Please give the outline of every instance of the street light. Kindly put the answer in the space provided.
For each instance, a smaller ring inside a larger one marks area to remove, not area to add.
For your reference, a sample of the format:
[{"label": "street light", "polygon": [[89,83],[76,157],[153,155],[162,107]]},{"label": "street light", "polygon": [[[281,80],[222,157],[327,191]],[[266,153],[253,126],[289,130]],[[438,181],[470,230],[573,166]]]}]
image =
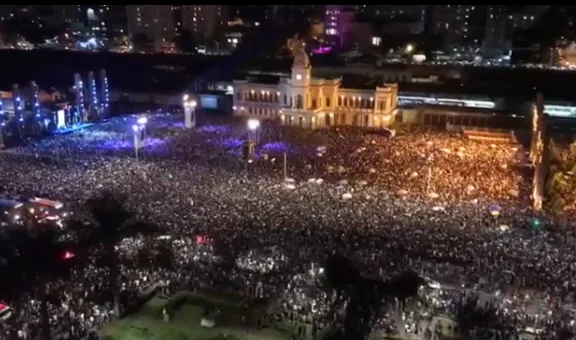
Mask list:
[{"label": "street light", "polygon": [[141,140],[143,141],[145,137],[146,129],[145,129],[148,122],[148,117],[144,116],[143,117],[139,117],[137,120],[137,124],[140,128],[141,132]]},{"label": "street light", "polygon": [[406,45],[405,49],[405,53],[408,54],[412,53],[414,49],[414,46],[411,44],[407,44],[409,45]]},{"label": "street light", "polygon": [[134,147],[136,160],[139,160],[139,150],[142,148],[143,144],[143,135],[145,128],[145,124],[133,124],[132,128],[134,135]]},{"label": "street light", "polygon": [[185,126],[186,128],[190,128],[195,127],[196,123],[195,111],[197,104],[196,100],[191,100],[188,94],[184,94],[182,99],[183,101],[182,105],[183,105],[185,117]]},{"label": "street light", "polygon": [[256,130],[260,125],[260,121],[256,119],[249,119],[248,122],[248,128],[251,130]]},{"label": "street light", "polygon": [[255,143],[259,142],[260,125],[260,121],[256,119],[249,119],[247,122],[248,131],[249,135],[249,140]]}]

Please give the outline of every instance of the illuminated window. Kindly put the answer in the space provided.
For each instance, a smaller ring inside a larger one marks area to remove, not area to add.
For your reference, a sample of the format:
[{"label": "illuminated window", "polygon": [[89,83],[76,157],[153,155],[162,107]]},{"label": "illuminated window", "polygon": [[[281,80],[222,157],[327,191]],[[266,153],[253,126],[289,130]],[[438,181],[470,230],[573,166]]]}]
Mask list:
[{"label": "illuminated window", "polygon": [[372,45],[376,46],[380,46],[381,45],[381,41],[382,41],[381,37],[372,37]]},{"label": "illuminated window", "polygon": [[337,35],[338,33],[338,31],[334,28],[330,28],[326,30],[326,35]]}]

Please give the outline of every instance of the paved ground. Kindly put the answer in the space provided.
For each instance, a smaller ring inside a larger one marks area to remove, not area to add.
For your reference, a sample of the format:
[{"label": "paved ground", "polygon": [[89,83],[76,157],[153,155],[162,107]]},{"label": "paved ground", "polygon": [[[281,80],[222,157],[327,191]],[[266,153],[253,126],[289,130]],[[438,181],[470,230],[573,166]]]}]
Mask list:
[{"label": "paved ground", "polygon": [[215,340],[228,335],[228,339],[246,340],[250,339],[259,340],[280,340],[289,339],[289,334],[271,329],[259,330],[255,328],[249,328],[238,325],[218,325],[213,328],[200,327],[201,317],[204,311],[202,307],[188,304],[181,306],[167,324],[163,319],[162,311],[168,300],[159,298],[154,298],[135,314],[114,322],[104,328],[101,332],[103,339],[118,340],[164,340],[168,339],[181,340]]}]

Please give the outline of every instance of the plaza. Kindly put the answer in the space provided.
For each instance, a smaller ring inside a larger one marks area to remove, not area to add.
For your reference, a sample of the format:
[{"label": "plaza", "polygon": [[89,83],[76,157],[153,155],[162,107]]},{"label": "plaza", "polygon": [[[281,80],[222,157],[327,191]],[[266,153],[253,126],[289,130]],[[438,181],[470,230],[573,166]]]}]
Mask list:
[{"label": "plaza", "polygon": [[[241,302],[232,302],[227,298],[216,297],[203,294],[182,291],[170,297],[159,294],[151,299],[138,311],[108,325],[100,332],[102,339],[108,340],[171,339],[206,340],[246,340],[250,339],[259,340],[282,340],[291,338],[289,333],[272,328],[257,328],[257,318],[263,316],[264,311],[244,306]],[[209,327],[201,325],[203,318],[206,323],[207,310],[218,311],[218,316],[208,322],[214,321],[215,325]],[[167,309],[171,315],[168,320],[164,318],[163,313]]]}]

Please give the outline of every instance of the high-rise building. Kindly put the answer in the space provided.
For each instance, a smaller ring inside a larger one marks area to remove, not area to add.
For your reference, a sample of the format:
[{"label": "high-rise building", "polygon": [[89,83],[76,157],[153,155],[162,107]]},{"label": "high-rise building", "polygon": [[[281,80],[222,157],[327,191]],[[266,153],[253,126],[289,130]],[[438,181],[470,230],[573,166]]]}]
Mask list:
[{"label": "high-rise building", "polygon": [[351,22],[353,21],[356,14],[352,9],[342,5],[326,5],[325,10],[325,37],[327,42],[339,46],[344,46],[346,36],[350,27]]},{"label": "high-rise building", "polygon": [[505,47],[507,40],[507,10],[506,5],[489,5],[487,9],[486,23],[485,34],[482,46],[484,53],[489,54],[499,54],[501,50]]},{"label": "high-rise building", "polygon": [[356,12],[357,12],[362,14],[368,18],[393,20],[394,19],[409,19],[412,21],[417,21],[424,20],[425,10],[426,5],[355,5]]},{"label": "high-rise building", "polygon": [[226,23],[227,17],[227,10],[226,6],[218,5],[127,5],[128,28],[128,32],[133,36],[140,33],[144,33],[151,40],[155,42],[171,42],[185,30],[190,32],[195,41],[205,41],[214,39],[219,29]]},{"label": "high-rise building", "polygon": [[176,21],[176,27],[184,30],[188,30],[196,41],[206,41],[213,40],[220,28],[221,28],[225,25],[227,18],[227,10],[226,6],[218,5],[179,5],[181,14],[181,21]]},{"label": "high-rise building", "polygon": [[98,37],[112,36],[125,33],[126,25],[126,11],[123,5],[52,5],[52,11],[57,24],[66,27],[79,31],[86,35]]},{"label": "high-rise building", "polygon": [[432,27],[433,33],[442,37],[447,45],[452,47],[461,46],[479,46],[484,35],[486,11],[484,5],[435,5],[433,9],[433,22]]},{"label": "high-rise building", "polygon": [[134,36],[138,34],[145,34],[147,38],[155,42],[160,42],[173,41],[175,36],[175,23],[172,5],[127,5],[127,15],[128,31],[130,35]]},{"label": "high-rise building", "polygon": [[511,11],[508,5],[489,5],[487,8],[485,35],[483,43],[483,50],[488,53],[491,52],[500,54],[510,49],[513,35],[515,31],[530,29],[537,23],[539,18],[548,10],[549,6],[545,5],[531,6],[527,6],[519,11]]}]

